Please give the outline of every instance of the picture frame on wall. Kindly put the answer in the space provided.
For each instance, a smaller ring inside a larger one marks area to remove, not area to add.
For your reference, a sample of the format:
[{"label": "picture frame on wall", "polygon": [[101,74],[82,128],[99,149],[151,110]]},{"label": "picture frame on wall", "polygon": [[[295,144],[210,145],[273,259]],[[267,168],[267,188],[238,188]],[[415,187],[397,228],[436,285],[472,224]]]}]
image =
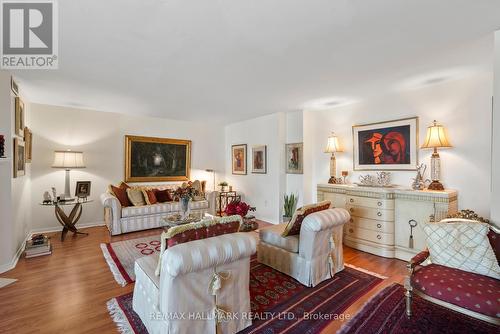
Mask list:
[{"label": "picture frame on wall", "polygon": [[232,145],[231,153],[232,157],[232,174],[237,175],[247,175],[247,145],[245,144],[239,144],[237,145]]},{"label": "picture frame on wall", "polygon": [[13,142],[14,146],[13,169],[13,177],[15,178],[26,175],[25,174],[26,165],[25,160],[25,145],[23,140],[18,138],[14,138]]},{"label": "picture frame on wall", "polygon": [[77,181],[76,183],[75,192],[75,196],[78,198],[86,198],[90,196],[91,190],[91,181]]},{"label": "picture frame on wall", "polygon": [[11,89],[15,96],[18,96],[19,94],[19,89],[17,84],[12,76],[11,77]]},{"label": "picture frame on wall", "polygon": [[191,165],[191,141],[187,140],[125,135],[125,182],[157,182],[180,181],[188,181],[190,177]]},{"label": "picture frame on wall", "polygon": [[303,143],[293,143],[289,144],[286,144],[286,173],[289,174],[303,174]]},{"label": "picture frame on wall", "polygon": [[31,130],[27,127],[25,127],[24,130],[25,153],[26,155],[26,163],[31,163],[32,159],[32,150],[33,136]]},{"label": "picture frame on wall", "polygon": [[267,147],[266,145],[262,145],[260,146],[256,146],[252,147],[252,173],[259,174],[266,174],[267,172]]},{"label": "picture frame on wall", "polygon": [[16,96],[15,101],[15,133],[17,136],[24,137],[25,117],[24,104],[20,98]]},{"label": "picture frame on wall", "polygon": [[352,126],[353,138],[353,170],[416,170],[418,163],[418,116],[409,118]]}]

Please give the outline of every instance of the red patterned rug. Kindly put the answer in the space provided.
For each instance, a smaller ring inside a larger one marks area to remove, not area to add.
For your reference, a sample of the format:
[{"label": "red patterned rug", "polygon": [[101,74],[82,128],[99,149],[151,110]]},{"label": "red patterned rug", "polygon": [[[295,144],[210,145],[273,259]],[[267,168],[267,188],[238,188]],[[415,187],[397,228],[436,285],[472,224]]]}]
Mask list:
[{"label": "red patterned rug", "polygon": [[[353,303],[382,281],[382,279],[369,273],[347,267],[333,278],[324,282],[313,288],[305,287],[292,278],[258,262],[255,257],[251,259],[250,282],[251,309],[254,316],[252,326],[241,332],[246,334],[253,333],[268,333],[272,334],[281,333],[318,333],[333,320],[343,317],[342,313]],[[119,330],[124,333],[146,334],[147,331],[139,318],[132,308],[132,293],[131,293],[113,299],[108,302],[108,307],[113,317],[119,324]],[[281,315],[272,317],[268,314]]]},{"label": "red patterned rug", "polygon": [[409,333],[420,334],[427,334],[460,333],[467,334],[472,333],[476,334],[483,333],[500,333],[500,327],[468,316],[443,307],[430,302],[417,296],[413,297],[412,307],[413,315],[409,320],[406,316],[404,289],[400,284],[392,284],[384,289],[371,299],[357,315],[342,327],[338,334],[358,334],[380,333],[403,334]]}]

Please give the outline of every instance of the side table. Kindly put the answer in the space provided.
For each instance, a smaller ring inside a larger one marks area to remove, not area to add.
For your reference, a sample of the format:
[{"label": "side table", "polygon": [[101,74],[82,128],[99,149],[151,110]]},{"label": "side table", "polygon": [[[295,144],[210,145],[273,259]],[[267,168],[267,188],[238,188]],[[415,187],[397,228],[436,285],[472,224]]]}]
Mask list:
[{"label": "side table", "polygon": [[221,216],[223,217],[226,206],[231,202],[235,200],[241,200],[241,196],[237,195],[237,191],[232,191],[228,192],[218,192],[216,200],[217,202],[216,208],[217,207],[216,215]]},{"label": "side table", "polygon": [[[48,204],[39,203],[41,206],[54,207],[55,215],[58,221],[63,227],[61,234],[61,241],[64,241],[66,234],[70,231],[76,234],[88,235],[88,233],[78,231],[75,225],[79,220],[82,214],[83,208],[83,204],[91,203],[94,200],[87,200],[85,201],[75,201],[59,202],[55,202]],[[65,206],[70,206],[73,205],[73,207],[68,217],[62,207]]]}]

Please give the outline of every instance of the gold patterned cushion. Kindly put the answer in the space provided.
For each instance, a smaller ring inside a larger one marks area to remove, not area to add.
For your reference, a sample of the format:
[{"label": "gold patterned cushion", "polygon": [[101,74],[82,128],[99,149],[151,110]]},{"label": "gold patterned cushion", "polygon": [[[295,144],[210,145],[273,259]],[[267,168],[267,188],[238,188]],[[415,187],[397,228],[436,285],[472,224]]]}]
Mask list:
[{"label": "gold patterned cushion", "polygon": [[320,211],[329,209],[331,205],[331,201],[325,201],[315,204],[307,205],[296,210],[292,218],[288,223],[282,234],[282,237],[285,237],[293,235],[299,235],[300,233],[301,225],[306,216],[312,213]]},{"label": "gold patterned cushion", "polygon": [[430,254],[430,258],[432,263],[450,267],[495,278],[500,280],[500,268],[497,262],[496,257],[487,236],[489,229],[489,225],[485,223],[476,222],[464,220],[456,221],[445,220],[438,223],[428,223],[422,228],[427,236],[427,244]]},{"label": "gold patterned cushion", "polygon": [[128,188],[127,191],[127,195],[131,203],[135,206],[142,206],[146,205],[146,202],[143,195],[142,188],[138,187],[133,187],[135,188]]}]

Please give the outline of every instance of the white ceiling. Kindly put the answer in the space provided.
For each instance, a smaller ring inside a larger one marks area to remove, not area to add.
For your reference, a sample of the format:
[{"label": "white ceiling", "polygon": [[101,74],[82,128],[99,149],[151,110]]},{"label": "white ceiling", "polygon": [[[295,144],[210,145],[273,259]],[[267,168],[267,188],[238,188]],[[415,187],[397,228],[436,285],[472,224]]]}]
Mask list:
[{"label": "white ceiling", "polygon": [[377,87],[394,85],[426,71],[451,71],[455,68],[480,65],[486,61],[484,53],[464,52],[463,45],[472,45],[500,27],[500,1],[496,0],[261,0],[64,0],[59,2],[59,70],[51,71],[44,70],[16,71],[15,76],[31,102],[176,119],[228,123],[280,111],[298,110],[312,101],[327,97],[338,97],[338,101],[327,101],[330,106],[361,98]]}]

